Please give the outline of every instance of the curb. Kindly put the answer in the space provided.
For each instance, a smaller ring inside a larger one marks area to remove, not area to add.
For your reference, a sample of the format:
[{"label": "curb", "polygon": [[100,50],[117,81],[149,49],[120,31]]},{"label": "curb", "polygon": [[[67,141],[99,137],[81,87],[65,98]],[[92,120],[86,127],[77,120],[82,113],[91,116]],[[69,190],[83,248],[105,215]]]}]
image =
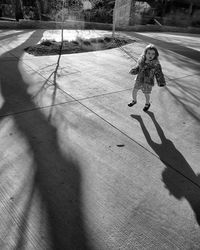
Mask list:
[{"label": "curb", "polygon": [[[0,21],[0,29],[61,29],[62,27],[65,29],[95,29],[108,30],[112,30],[113,25],[111,24],[103,23],[99,23],[80,21],[68,20],[63,23],[61,22],[50,21],[30,20],[19,20],[19,22],[15,21]],[[171,26],[149,25],[136,25],[134,26],[124,26],[116,27],[117,32],[118,31],[127,31],[158,32],[170,32],[189,33],[200,34],[200,28],[192,27],[181,27]]]}]

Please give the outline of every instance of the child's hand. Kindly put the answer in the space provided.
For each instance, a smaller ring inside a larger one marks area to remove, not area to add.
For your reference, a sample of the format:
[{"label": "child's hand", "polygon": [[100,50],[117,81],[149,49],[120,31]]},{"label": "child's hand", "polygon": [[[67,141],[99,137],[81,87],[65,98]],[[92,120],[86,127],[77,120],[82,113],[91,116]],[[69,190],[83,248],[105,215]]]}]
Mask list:
[{"label": "child's hand", "polygon": [[139,72],[139,66],[137,64],[137,66],[132,68],[129,72],[129,73],[133,75],[137,75]]},{"label": "child's hand", "polygon": [[159,87],[163,87],[167,84],[160,84]]}]

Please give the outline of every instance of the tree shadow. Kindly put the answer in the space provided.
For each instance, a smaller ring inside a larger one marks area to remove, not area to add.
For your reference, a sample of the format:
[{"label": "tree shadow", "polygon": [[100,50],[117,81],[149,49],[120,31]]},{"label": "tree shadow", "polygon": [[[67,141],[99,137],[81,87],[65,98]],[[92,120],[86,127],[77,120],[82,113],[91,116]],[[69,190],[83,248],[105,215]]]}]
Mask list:
[{"label": "tree shadow", "polygon": [[[190,72],[190,70],[195,71],[193,74],[199,74],[200,67],[199,62],[200,61],[188,61],[188,57],[190,60],[190,56],[186,57],[186,54],[185,56],[180,53],[176,52],[179,54],[182,55],[181,57],[179,56],[176,57],[175,60],[171,57],[173,57],[175,56],[170,54],[172,53],[167,53],[167,51],[164,51],[162,58],[169,62],[173,60],[173,65],[174,65],[179,68],[185,71],[186,72]],[[195,54],[195,51],[192,51],[189,53],[194,54]],[[163,49],[165,49],[164,46]],[[167,46],[166,49],[168,49]],[[175,52],[177,51],[173,51]],[[170,75],[169,77],[171,77]],[[169,70],[170,72],[170,69]]]},{"label": "tree shadow", "polygon": [[154,124],[158,134],[161,141],[160,144],[153,141],[140,115],[131,115],[131,117],[137,120],[140,124],[142,130],[147,141],[149,145],[159,157],[166,167],[162,173],[162,179],[165,185],[165,186],[174,197],[179,200],[185,198],[189,203],[194,212],[197,221],[200,226],[200,174],[196,175],[195,173],[187,161],[181,153],[175,146],[173,142],[166,137],[161,127],[158,123],[153,113],[149,111],[147,113],[150,117]]},{"label": "tree shadow", "polygon": [[0,37],[0,41],[7,39],[14,38],[16,38],[16,36],[26,33],[26,31],[21,31],[17,33],[7,34]]},{"label": "tree shadow", "polygon": [[[189,114],[199,123],[200,119],[199,115],[198,108],[200,104],[200,97],[199,99],[200,92],[200,88],[198,82],[200,66],[192,64],[191,61],[189,64],[187,58],[184,58],[184,62],[183,63],[181,59],[174,60],[172,65],[176,65],[183,70],[186,66],[187,67],[186,72],[191,72],[189,75],[184,75],[180,77],[176,78],[171,78],[168,76],[166,76],[167,80],[167,85],[165,88],[168,92],[175,100],[177,102],[183,107],[185,111]],[[163,58],[168,61],[172,61],[172,57],[169,57],[166,52],[165,54],[164,52]],[[195,74],[190,71],[190,69],[193,71],[199,72]],[[170,68],[167,69],[170,70]]]},{"label": "tree shadow", "polygon": [[[18,236],[14,240],[15,249],[24,249],[25,245],[30,238],[28,236],[34,227],[34,220],[32,210],[37,202],[38,196],[43,206],[43,211],[37,211],[38,214],[46,213],[48,227],[48,235],[50,235],[50,239],[46,239],[47,243],[43,245],[37,237],[33,236],[29,244],[39,249],[91,249],[89,245],[89,239],[84,225],[82,197],[81,183],[82,179],[81,172],[81,166],[77,154],[72,149],[69,142],[66,142],[65,155],[60,148],[57,128],[48,121],[48,119],[35,104],[32,97],[28,92],[28,87],[19,70],[19,64],[22,53],[14,60],[5,62],[0,56],[0,74],[2,79],[0,88],[4,103],[0,110],[0,124],[7,115],[11,116],[17,129],[22,137],[24,137],[28,146],[33,163],[28,163],[30,169],[23,173],[24,177],[22,182],[17,187],[12,195],[16,205],[21,208],[20,218],[17,219]],[[13,54],[17,51],[22,51],[26,44],[36,44],[42,37],[44,30],[37,30],[22,44],[16,48],[4,54],[3,56],[9,53]],[[6,222],[7,228],[7,232],[12,227],[13,219],[11,215],[7,214]],[[14,205],[9,203],[9,211],[15,211]],[[26,114],[23,113],[27,106],[29,110]],[[55,92],[52,98],[55,98]],[[67,118],[64,122],[67,122]]]},{"label": "tree shadow", "polygon": [[152,43],[157,46],[162,47],[160,48],[165,48],[169,50],[174,52],[191,59],[195,61],[200,62],[200,51],[194,50],[194,49],[170,42],[165,41],[150,37],[147,35],[139,34],[134,32],[134,36],[137,38],[144,40],[145,42]]},{"label": "tree shadow", "polygon": [[[199,112],[195,111],[198,110],[200,104],[200,100],[198,96],[198,93],[200,93],[200,89],[193,88],[190,86],[183,86],[177,81],[173,80],[173,83],[177,84],[172,86],[174,87],[170,87],[170,88],[166,86],[166,88],[165,88],[168,92],[178,103],[182,105],[182,106],[188,114],[189,114],[199,123],[200,121]],[[178,89],[179,93],[180,94],[176,93]],[[175,89],[176,91],[173,90]]]}]

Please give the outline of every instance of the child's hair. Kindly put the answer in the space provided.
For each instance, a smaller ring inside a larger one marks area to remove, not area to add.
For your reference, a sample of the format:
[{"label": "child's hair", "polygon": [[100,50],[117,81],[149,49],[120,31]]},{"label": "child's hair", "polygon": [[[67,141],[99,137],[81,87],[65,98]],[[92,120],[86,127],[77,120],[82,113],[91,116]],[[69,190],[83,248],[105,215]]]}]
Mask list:
[{"label": "child's hair", "polygon": [[159,55],[159,54],[157,49],[154,45],[150,44],[146,46],[143,52],[138,61],[138,63],[143,63],[144,62],[146,58],[146,54],[148,50],[154,50],[155,52],[155,56],[154,60],[157,60]]}]

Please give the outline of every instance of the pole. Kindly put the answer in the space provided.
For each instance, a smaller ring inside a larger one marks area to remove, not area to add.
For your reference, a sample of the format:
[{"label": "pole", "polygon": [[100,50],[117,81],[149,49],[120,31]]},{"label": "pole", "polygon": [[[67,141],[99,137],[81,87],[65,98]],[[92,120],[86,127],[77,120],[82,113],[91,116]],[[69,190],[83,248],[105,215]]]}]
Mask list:
[{"label": "pole", "polygon": [[116,22],[116,11],[118,3],[117,4],[118,0],[115,0],[115,3],[113,11],[113,25],[112,29],[113,27],[112,32],[112,36],[115,37]]}]

